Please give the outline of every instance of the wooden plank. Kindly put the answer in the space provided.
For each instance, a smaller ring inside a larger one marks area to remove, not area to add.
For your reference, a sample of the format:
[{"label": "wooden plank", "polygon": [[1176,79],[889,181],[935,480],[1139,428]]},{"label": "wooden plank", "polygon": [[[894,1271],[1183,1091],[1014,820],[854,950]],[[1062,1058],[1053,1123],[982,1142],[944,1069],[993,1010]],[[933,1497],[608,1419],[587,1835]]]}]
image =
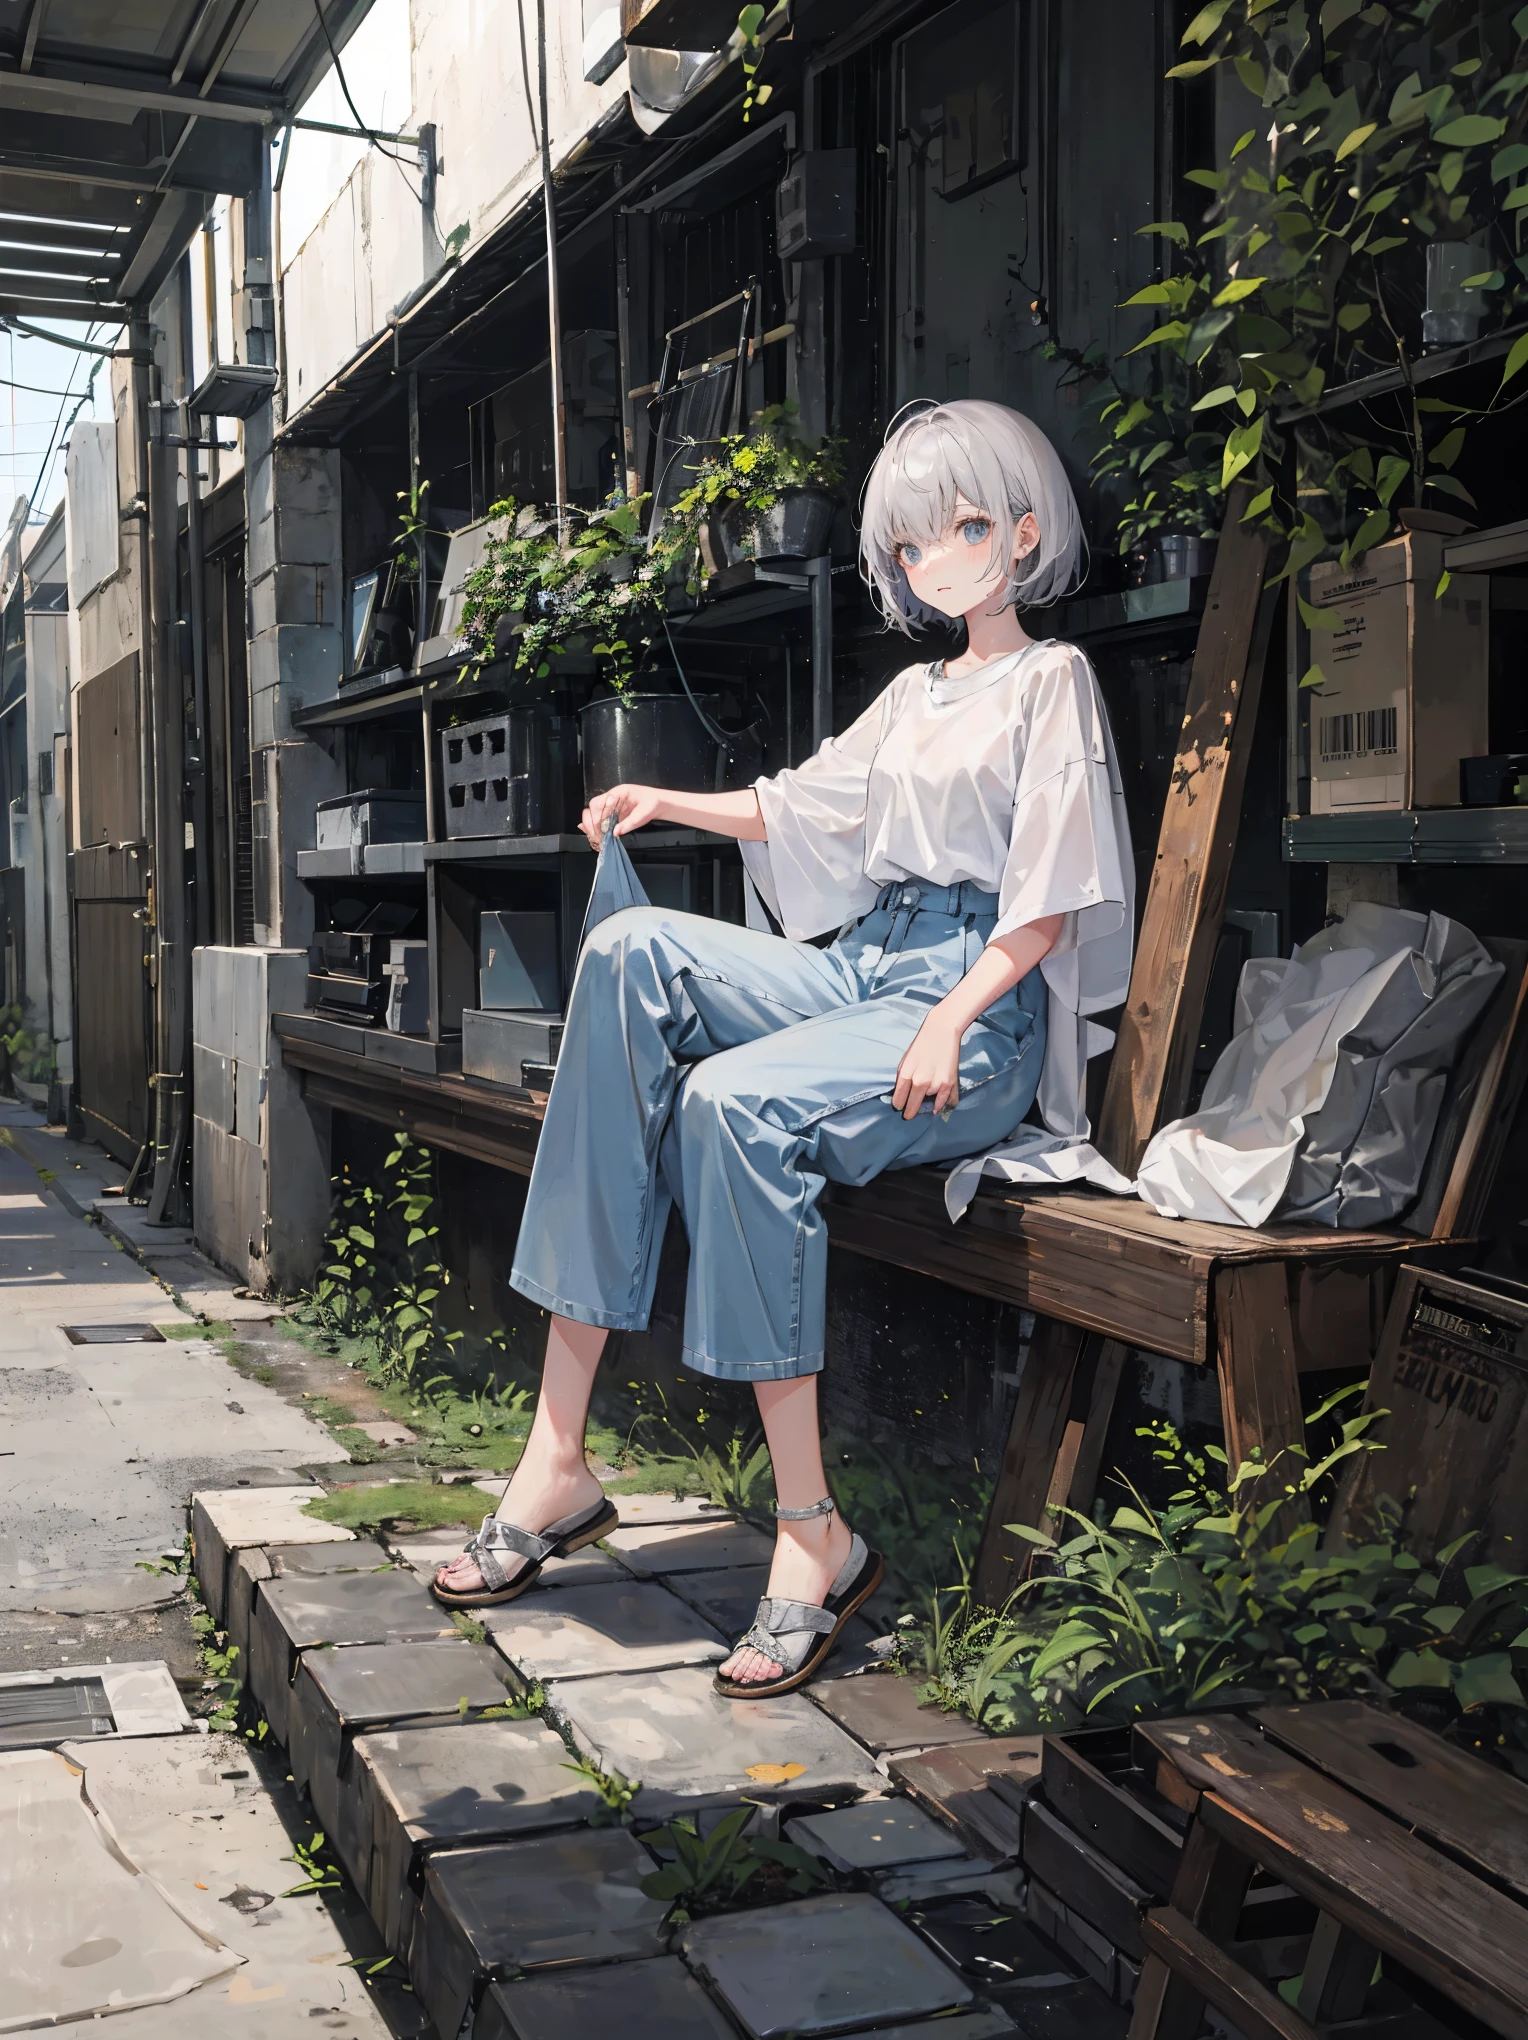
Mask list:
[{"label": "wooden plank", "polygon": [[1081,1511],[1090,1510],[1097,1493],[1112,1416],[1130,1347],[1123,1342],[1111,1339],[1102,1341],[1097,1352],[1087,1414],[1067,1493],[1070,1506]]},{"label": "wooden plank", "polygon": [[1022,1854],[1025,1870],[1050,1889],[1068,1909],[1099,1931],[1114,1946],[1135,1960],[1142,1954],[1140,1927],[1152,1895],[1062,1820],[1042,1799],[1030,1803],[1024,1817]]},{"label": "wooden plank", "polygon": [[1042,1772],[1046,1797],[1068,1823],[1154,1897],[1164,1900],[1171,1891],[1182,1861],[1183,1836],[1164,1819],[1097,1767],[1070,1736],[1047,1736],[1043,1745]]},{"label": "wooden plank", "polygon": [[1528,1917],[1516,1902],[1486,1884],[1328,1778],[1301,1766],[1297,1771],[1225,1779],[1201,1798],[1198,1820],[1385,1956],[1389,1955],[1509,2040],[1528,2040],[1528,1968],[1521,1957]]},{"label": "wooden plank", "polygon": [[1290,1759],[1233,1716],[1219,1715],[1204,1717],[1184,1717],[1132,1725],[1132,1749],[1138,1764],[1170,1802],[1192,1812],[1197,1808],[1199,1795],[1228,1778],[1248,1777],[1293,1769]]},{"label": "wooden plank", "polygon": [[1001,1608],[1027,1572],[1034,1547],[1008,1533],[1007,1524],[1038,1525],[1069,1415],[1073,1380],[1085,1335],[1077,1328],[1046,1317],[1036,1321],[1023,1371],[1015,1411],[975,1570],[974,1589],[980,1605]]},{"label": "wooden plank", "polygon": [[1275,603],[1274,591],[1265,591],[1270,542],[1263,529],[1241,522],[1251,491],[1239,483],[1231,491],[1194,656],[1182,732],[1164,812],[1129,990],[1113,1055],[1097,1139],[1100,1150],[1130,1177],[1154,1129],[1185,1108],[1206,988],[1221,924]]},{"label": "wooden plank", "polygon": [[1298,2010],[1313,2026],[1357,2020],[1362,2014],[1376,1966],[1374,1950],[1365,1941],[1324,1912],[1318,1918],[1306,1956],[1298,2000]]},{"label": "wooden plank", "polygon": [[1462,1126],[1441,1125],[1433,1145],[1440,1154],[1452,1153],[1451,1165],[1434,1215],[1426,1182],[1413,1220],[1437,1238],[1473,1235],[1482,1227],[1496,1172],[1528,1080],[1528,942],[1491,938],[1486,945],[1505,968],[1503,980],[1463,1057],[1449,1104],[1456,1111],[1466,1110]]},{"label": "wooden plank", "polygon": [[[1253,1866],[1229,1844],[1196,1824],[1189,1832],[1172,1892],[1172,1909],[1212,1942],[1230,1939],[1240,1918]],[[1130,2040],[1194,2040],[1202,2025],[1206,1998],[1195,1977],[1175,1972],[1162,1950],[1144,1942],[1146,1949],[1130,2032]]]},{"label": "wooden plank", "polygon": [[[1304,1443],[1304,1423],[1285,1265],[1275,1262],[1236,1265],[1221,1271],[1216,1280],[1216,1347],[1227,1458],[1232,1472],[1259,1453],[1270,1470],[1257,1484],[1257,1491],[1265,1500],[1297,1479],[1304,1463],[1286,1453]],[[1303,1500],[1293,1500],[1283,1512],[1291,1525],[1309,1512]]]},{"label": "wooden plank", "polygon": [[[1317,2040],[1316,2030],[1276,1993],[1250,1975],[1231,1955],[1174,1907],[1150,1911],[1143,1924],[1143,1940],[1150,1956],[1228,2019],[1247,2040]],[[1139,2033],[1133,2022],[1130,2040],[1154,2040],[1154,2034]]]},{"label": "wooden plank", "polygon": [[1355,1700],[1259,1709],[1254,1718],[1269,1739],[1313,1765],[1521,1899],[1528,1901],[1528,1784],[1449,1743],[1422,1725]]}]

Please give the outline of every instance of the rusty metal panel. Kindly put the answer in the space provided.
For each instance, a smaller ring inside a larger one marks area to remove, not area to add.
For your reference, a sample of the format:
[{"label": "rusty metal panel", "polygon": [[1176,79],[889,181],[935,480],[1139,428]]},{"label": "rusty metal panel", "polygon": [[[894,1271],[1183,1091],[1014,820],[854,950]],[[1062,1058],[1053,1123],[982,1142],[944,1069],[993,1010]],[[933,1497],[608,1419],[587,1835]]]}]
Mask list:
[{"label": "rusty metal panel", "polygon": [[136,843],[145,839],[139,746],[138,659],[135,653],[81,684],[76,699],[78,750],[80,841],[82,845]]},{"label": "rusty metal panel", "polygon": [[131,1163],[147,1136],[149,1124],[148,996],[144,961],[146,932],[130,900],[75,900],[78,1100],[91,1134],[119,1160]]}]

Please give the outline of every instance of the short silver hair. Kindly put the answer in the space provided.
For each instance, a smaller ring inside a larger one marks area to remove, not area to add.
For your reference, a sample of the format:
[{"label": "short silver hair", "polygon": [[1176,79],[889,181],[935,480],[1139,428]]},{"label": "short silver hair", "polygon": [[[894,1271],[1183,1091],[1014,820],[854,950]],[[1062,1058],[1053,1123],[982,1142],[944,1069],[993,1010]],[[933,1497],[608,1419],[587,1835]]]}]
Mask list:
[{"label": "short silver hair", "polygon": [[914,598],[896,549],[900,543],[931,544],[952,526],[959,498],[991,517],[997,532],[1031,512],[1039,528],[1038,544],[1022,561],[993,560],[992,577],[1001,576],[1001,602],[1021,607],[1045,607],[1071,592],[1078,584],[1086,544],[1073,491],[1053,446],[1033,423],[1009,407],[986,401],[961,399],[919,410],[892,423],[863,491],[860,554],[862,571],[887,625],[904,630],[940,617]]}]

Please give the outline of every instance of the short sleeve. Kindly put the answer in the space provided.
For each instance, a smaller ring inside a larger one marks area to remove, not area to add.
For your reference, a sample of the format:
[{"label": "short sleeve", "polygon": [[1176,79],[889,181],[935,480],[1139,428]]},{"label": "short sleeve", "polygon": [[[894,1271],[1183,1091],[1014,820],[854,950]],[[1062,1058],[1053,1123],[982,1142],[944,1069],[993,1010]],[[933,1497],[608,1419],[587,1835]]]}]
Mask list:
[{"label": "short sleeve", "polygon": [[873,907],[879,888],[864,873],[869,770],[899,703],[900,680],[894,681],[844,733],[829,739],[801,765],[757,782],[754,788],[766,830],[766,841],[740,844],[747,873],[788,937],[801,941],[836,929]]},{"label": "short sleeve", "polygon": [[1128,991],[1133,944],[1134,870],[1123,790],[1106,715],[1092,668],[1074,647],[1057,647],[1061,655],[1038,674],[1022,729],[1015,734],[1024,751],[1017,763],[1014,816],[994,938],[1055,914],[1065,916],[1057,942],[1040,966],[1049,992],[1047,1056],[1040,1097],[1042,1116],[1052,1131],[1070,1134],[1087,1128],[1081,1100],[1086,1061],[1112,1038],[1084,1018],[1122,1004]]}]

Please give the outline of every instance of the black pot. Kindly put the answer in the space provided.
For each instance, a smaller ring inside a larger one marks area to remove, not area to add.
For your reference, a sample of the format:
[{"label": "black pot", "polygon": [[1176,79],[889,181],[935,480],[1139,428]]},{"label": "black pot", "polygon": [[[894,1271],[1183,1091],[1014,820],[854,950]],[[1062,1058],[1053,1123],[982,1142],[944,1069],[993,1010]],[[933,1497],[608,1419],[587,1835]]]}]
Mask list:
[{"label": "black pot", "polygon": [[769,508],[761,512],[750,512],[736,502],[715,522],[714,530],[729,567],[748,559],[763,561],[777,558],[810,559],[827,553],[836,506],[830,493],[818,487],[787,488]]},{"label": "black pot", "polygon": [[[681,694],[637,694],[599,699],[580,709],[584,787],[587,800],[623,782],[664,787],[678,791],[709,792],[716,790],[720,747],[703,726],[687,696]],[[715,696],[696,697],[714,722],[719,705]]]}]

